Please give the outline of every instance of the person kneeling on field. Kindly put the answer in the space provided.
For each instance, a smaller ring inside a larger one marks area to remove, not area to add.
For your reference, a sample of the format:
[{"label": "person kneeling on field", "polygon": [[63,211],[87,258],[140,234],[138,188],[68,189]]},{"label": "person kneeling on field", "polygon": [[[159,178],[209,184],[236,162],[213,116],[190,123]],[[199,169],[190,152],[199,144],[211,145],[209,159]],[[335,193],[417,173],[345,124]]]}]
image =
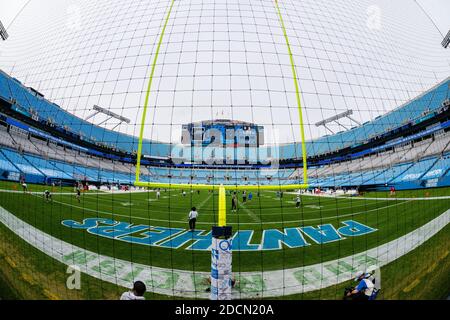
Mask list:
[{"label": "person kneeling on field", "polygon": [[134,282],[133,287],[130,291],[124,292],[121,297],[120,300],[145,300],[144,293],[146,292],[146,288],[145,284],[141,281],[138,281]]},{"label": "person kneeling on field", "polygon": [[377,291],[374,284],[374,279],[370,279],[372,275],[368,273],[362,271],[358,271],[356,275],[355,281],[359,281],[359,284],[354,288],[350,289],[346,289],[345,297],[355,300],[374,300],[374,296]]},{"label": "person kneeling on field", "polygon": [[195,228],[196,221],[198,216],[198,213],[195,207],[192,207],[188,217],[189,219],[189,227],[192,232]]}]

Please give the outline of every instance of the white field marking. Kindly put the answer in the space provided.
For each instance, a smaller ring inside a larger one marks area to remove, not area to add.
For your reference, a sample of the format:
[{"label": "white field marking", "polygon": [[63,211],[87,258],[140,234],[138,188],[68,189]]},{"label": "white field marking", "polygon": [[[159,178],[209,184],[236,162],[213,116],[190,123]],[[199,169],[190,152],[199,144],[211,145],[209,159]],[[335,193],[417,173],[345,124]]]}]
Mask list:
[{"label": "white field marking", "polygon": [[[236,272],[235,277],[250,284],[246,287],[233,289],[233,299],[274,297],[302,293],[322,289],[342,283],[353,278],[355,273],[351,270],[364,270],[372,264],[382,267],[410,252],[427,241],[450,223],[450,209],[439,216],[418,228],[385,244],[334,260],[301,267],[269,271],[265,271],[262,276],[262,271]],[[98,279],[128,288],[134,279],[130,279],[129,275],[139,270],[135,277],[150,283],[147,288],[156,293],[174,296],[208,299],[209,295],[206,291],[207,284],[202,288],[195,279],[206,279],[210,276],[210,272],[164,268],[140,264],[92,252],[56,238],[21,220],[0,206],[0,222],[22,239],[45,254],[65,265],[74,265],[76,256],[93,258],[84,263],[78,265],[82,272]],[[343,262],[352,267],[340,274],[332,270],[339,270]],[[98,266],[104,264],[116,266],[113,272],[108,272],[107,268],[99,270]],[[258,285],[254,286],[255,279],[261,279],[262,290]],[[320,279],[315,278],[316,273],[320,275]],[[170,279],[177,279],[173,283]]]},{"label": "white field marking", "polygon": [[[324,195],[323,199],[320,200],[323,205],[326,206],[330,204],[336,204],[336,200],[340,200],[339,204],[346,203],[351,203],[352,197],[330,197],[332,196],[326,197]],[[272,199],[276,201],[284,201],[278,197],[264,196],[265,197]],[[359,206],[348,206],[346,207],[339,207],[343,209],[350,208],[354,208]],[[310,197],[306,195],[302,194],[301,197]],[[315,198],[320,197],[318,196],[310,196]],[[330,209],[330,211],[334,210],[335,209]],[[288,202],[290,201],[285,201]]]},{"label": "white field marking", "polygon": [[[212,194],[211,194],[197,206],[196,209],[199,210],[209,201],[212,196]],[[204,215],[209,215],[207,214],[201,214]],[[210,214],[213,215],[215,214]]]},{"label": "white field marking", "polygon": [[[10,193],[25,194],[36,195],[40,195],[44,193],[44,191],[27,191],[25,192],[17,190],[12,190],[0,189],[0,193]],[[84,196],[96,196],[100,195],[104,196],[106,195],[110,196],[112,194],[111,193],[100,191],[92,191],[90,192],[82,192],[83,197]],[[52,192],[53,197],[54,196],[59,195],[76,195],[76,192]]]},{"label": "white field marking", "polygon": [[365,200],[384,200],[389,201],[402,200],[400,201],[407,200],[418,200],[422,201],[439,200],[443,200],[450,199],[450,196],[438,196],[436,197],[411,197],[407,198],[403,197],[381,198],[361,197],[342,197],[340,198],[346,199]]},{"label": "white field marking", "polygon": [[[121,200],[119,199],[93,199],[89,199],[87,198],[83,201],[87,202],[91,201],[96,203],[101,202],[111,204],[111,200],[114,202],[117,202]],[[206,202],[209,201],[213,194],[210,194],[202,203],[201,207],[203,207]],[[147,212],[148,212],[148,209],[136,207],[132,210]],[[169,196],[162,196],[161,198],[177,197],[181,197],[181,195],[177,194],[173,194]],[[134,200],[133,204],[141,203],[145,205],[145,200]],[[158,201],[158,199],[154,198],[150,198],[146,200],[149,201]],[[205,215],[210,215],[214,216],[216,214],[202,214]]]},{"label": "white field marking", "polygon": [[[372,200],[376,201],[380,200],[393,201],[399,200],[402,201],[415,200],[420,201],[443,200],[450,199],[450,196],[423,197],[391,197],[387,198],[385,197],[381,198],[375,197],[358,197],[360,196],[350,197],[343,196],[327,195],[302,194],[301,197],[319,197],[335,199],[352,200]],[[44,191],[32,191],[34,192],[29,191],[25,192],[17,190],[0,189],[0,193],[7,193],[30,194],[37,194],[42,195]],[[94,191],[90,192],[83,192],[82,195],[85,196],[96,196],[100,195],[104,196],[113,194],[113,192],[99,191]],[[119,194],[136,193],[144,193],[155,192],[150,190],[148,191],[115,191]],[[52,196],[61,195],[76,195],[76,192],[54,192]],[[262,195],[264,197],[271,198],[279,200],[279,198],[270,196]],[[176,195],[170,195],[173,196],[178,196]]]},{"label": "white field marking", "polygon": [[[323,206],[313,205],[305,205],[305,207],[313,209],[315,209],[319,210],[323,208]],[[340,207],[339,210],[341,209]],[[321,210],[324,211],[326,210]]]},{"label": "white field marking", "polygon": [[446,196],[426,197],[387,197],[389,198],[383,197],[380,198],[376,197],[364,197],[356,196],[352,197],[333,195],[320,195],[308,194],[304,194],[301,196],[310,197],[320,197],[337,199],[358,200],[384,200],[388,201],[403,200],[441,200],[450,199],[450,196]]},{"label": "white field marking", "polygon": [[[117,216],[130,218],[143,220],[146,221],[154,221],[170,223],[174,222],[177,223],[186,223],[183,221],[175,220],[171,220],[157,219],[140,217],[129,215],[117,214],[104,211],[100,210],[96,210],[78,206],[55,200],[52,202],[57,203],[63,205],[80,209],[86,211],[96,212],[101,214],[113,216]],[[209,195],[203,202],[201,202],[197,208],[199,210],[207,203],[212,196],[213,195]],[[204,222],[197,222],[197,224],[201,224],[210,225],[212,224],[212,222],[208,223]],[[157,213],[161,213],[163,212],[159,212]],[[204,214],[202,215],[206,215],[208,214]]]},{"label": "white field marking", "polygon": [[[32,192],[28,191],[24,192],[23,191],[7,190],[0,189],[0,193],[13,193],[22,194],[37,195],[41,195],[45,192],[44,191],[38,192],[36,191]],[[76,193],[75,192],[71,193],[67,192],[56,192],[52,193],[53,196],[58,195],[76,195]]]},{"label": "white field marking", "polygon": [[[323,207],[327,206],[333,206],[328,209],[321,209],[321,213],[329,212],[333,212],[338,210],[353,209],[369,206],[366,204],[346,206],[344,207],[342,206],[336,207],[337,203],[333,201],[324,205],[319,207],[323,208]],[[99,202],[103,201],[105,203],[111,203],[110,199],[92,199],[92,201]],[[261,216],[277,216],[281,213],[261,213]],[[297,215],[299,212],[283,212],[283,215]],[[135,207],[134,210],[138,211],[147,212],[148,210],[144,208]],[[316,210],[319,206],[315,205],[305,205],[305,207],[310,207]],[[297,203],[294,201],[288,200],[283,202],[292,203]],[[215,214],[204,213],[203,215],[208,215],[215,216]],[[349,202],[345,200],[339,203],[345,203]],[[277,197],[276,201],[280,201]],[[180,196],[178,195],[170,195],[173,196]],[[86,199],[85,199],[85,201],[91,201]],[[154,200],[147,200],[150,201],[156,201]],[[137,202],[142,202],[141,200]],[[287,206],[283,208],[288,208]]]},{"label": "white field marking", "polygon": [[120,204],[123,206],[126,206],[127,207],[135,205],[131,202],[125,202]]},{"label": "white field marking", "polygon": [[[101,214],[114,217],[115,216],[130,218],[147,221],[147,222],[154,221],[158,222],[175,223],[185,224],[185,221],[175,220],[171,220],[148,218],[138,217],[136,216],[119,214],[86,208],[53,200],[54,203],[58,203],[62,205],[70,207],[77,208],[81,210],[93,212],[97,214]],[[284,221],[281,223],[285,224],[302,222],[319,221],[328,220],[332,219],[345,217],[350,216],[354,216],[366,213],[380,210],[406,203],[411,201],[403,201],[405,202],[396,203],[392,205],[381,207],[376,208],[371,210],[364,211],[348,214],[329,217],[314,218],[308,219],[294,220]],[[231,222],[227,224],[234,225],[253,225],[278,224],[281,222],[262,222],[258,223],[242,222],[237,222],[235,223]],[[197,222],[197,224],[209,225],[213,224],[213,222]]]},{"label": "white field marking", "polygon": [[238,201],[239,207],[239,209],[241,209],[246,212],[249,217],[254,221],[258,223],[258,224],[262,222],[261,221],[258,217],[253,211],[246,207],[245,206],[242,202]]},{"label": "white field marking", "polygon": [[[100,198],[84,197],[83,201],[84,200],[86,202],[94,202],[96,203],[101,202],[111,204],[111,202],[115,203],[124,204],[120,202],[118,202],[124,199],[112,198],[106,199],[103,197],[102,199]],[[134,200],[133,204],[134,203],[141,203],[145,205],[146,201],[145,203],[145,200]],[[146,200],[147,201],[158,201],[158,199],[156,198],[150,198]],[[147,211],[147,209],[139,208],[135,208],[135,210],[146,211]],[[163,196],[160,198],[167,198],[170,196]]]},{"label": "white field marking", "polygon": [[[324,207],[325,206],[309,205],[304,205],[304,207],[306,207],[314,209],[320,209]],[[298,201],[290,200],[288,201],[284,201],[287,203],[291,203],[296,204],[297,202]],[[332,211],[336,209],[336,206],[334,209],[322,210],[325,211]],[[350,207],[340,207],[337,209],[345,209]],[[355,206],[351,207],[349,208],[354,208]]]},{"label": "white field marking", "polygon": [[130,190],[126,191],[122,190],[97,190],[100,192],[111,195],[112,194],[121,194],[138,193],[144,193],[155,192],[157,191],[151,190]]}]

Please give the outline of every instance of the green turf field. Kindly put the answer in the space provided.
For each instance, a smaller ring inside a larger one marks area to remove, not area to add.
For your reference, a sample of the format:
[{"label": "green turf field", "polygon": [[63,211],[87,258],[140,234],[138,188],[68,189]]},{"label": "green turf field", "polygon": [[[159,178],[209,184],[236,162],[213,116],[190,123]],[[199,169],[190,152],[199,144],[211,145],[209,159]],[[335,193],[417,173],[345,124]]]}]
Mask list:
[{"label": "green turf field", "polygon": [[[385,192],[364,194],[363,197],[343,197],[333,198],[302,195],[302,205],[300,209],[295,208],[295,194],[285,192],[281,200],[276,192],[268,191],[261,192],[259,196],[254,191],[253,199],[244,204],[240,193],[237,213],[230,211],[231,197],[227,195],[227,223],[233,227],[233,231],[250,230],[254,232],[250,244],[262,243],[263,230],[293,228],[330,224],[337,228],[342,225],[342,221],[353,220],[377,230],[359,237],[347,237],[341,240],[323,244],[315,243],[305,236],[304,237],[311,245],[298,248],[290,248],[284,244],[279,250],[233,251],[233,271],[268,271],[303,266],[336,259],[347,256],[373,248],[397,238],[420,227],[450,208],[450,199],[429,200],[419,199],[449,195],[450,189],[439,189],[398,192],[394,197]],[[92,192],[82,194],[80,202],[76,199],[72,188],[54,188],[52,201],[48,202],[43,199],[42,191],[49,188],[44,186],[29,186],[30,193],[0,191],[1,206],[28,223],[53,236],[80,247],[109,256],[135,262],[154,266],[178,269],[205,271],[210,271],[210,251],[185,250],[193,242],[188,242],[181,247],[174,249],[124,242],[95,235],[79,229],[72,229],[62,225],[61,221],[70,220],[80,222],[87,218],[99,217],[140,225],[188,229],[187,215],[191,207],[195,206],[199,212],[197,228],[208,232],[217,220],[217,194],[206,191],[187,193],[184,197],[180,190],[161,190],[161,199],[156,199],[156,193],[152,191],[137,193],[120,193]],[[2,190],[20,190],[17,184],[3,182],[0,186]]]}]

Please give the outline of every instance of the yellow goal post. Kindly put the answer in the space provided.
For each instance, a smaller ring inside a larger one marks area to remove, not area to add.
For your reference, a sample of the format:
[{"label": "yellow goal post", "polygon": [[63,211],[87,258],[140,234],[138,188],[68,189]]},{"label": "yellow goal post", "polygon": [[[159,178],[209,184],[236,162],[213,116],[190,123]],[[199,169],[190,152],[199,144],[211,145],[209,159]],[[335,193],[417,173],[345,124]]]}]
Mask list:
[{"label": "yellow goal post", "polygon": [[153,59],[145,97],[139,135],[135,179],[134,185],[138,187],[170,189],[203,190],[219,190],[219,209],[218,216],[219,226],[226,226],[226,190],[283,190],[308,189],[307,158],[303,117],[300,92],[295,63],[286,29],[279,5],[277,0],[274,0],[274,5],[285,40],[288,52],[294,84],[297,104],[300,128],[303,169],[303,184],[271,185],[245,185],[201,184],[183,184],[140,181],[142,151],[143,145],[145,125],[147,118],[147,114],[151,89],[160,50],[175,1],[171,0],[159,38],[156,50]]}]

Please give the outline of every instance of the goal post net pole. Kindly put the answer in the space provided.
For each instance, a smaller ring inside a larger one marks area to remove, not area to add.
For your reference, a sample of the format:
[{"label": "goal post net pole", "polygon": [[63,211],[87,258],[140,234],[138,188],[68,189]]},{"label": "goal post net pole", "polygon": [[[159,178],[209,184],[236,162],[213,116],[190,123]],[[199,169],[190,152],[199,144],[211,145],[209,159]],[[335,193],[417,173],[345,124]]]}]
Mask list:
[{"label": "goal post net pole", "polygon": [[210,278],[211,282],[211,287],[210,300],[231,300],[232,296],[232,288],[233,284],[232,271],[232,226],[226,226],[226,190],[223,186],[219,186],[219,193],[218,225],[212,227],[211,265],[211,274]]}]

